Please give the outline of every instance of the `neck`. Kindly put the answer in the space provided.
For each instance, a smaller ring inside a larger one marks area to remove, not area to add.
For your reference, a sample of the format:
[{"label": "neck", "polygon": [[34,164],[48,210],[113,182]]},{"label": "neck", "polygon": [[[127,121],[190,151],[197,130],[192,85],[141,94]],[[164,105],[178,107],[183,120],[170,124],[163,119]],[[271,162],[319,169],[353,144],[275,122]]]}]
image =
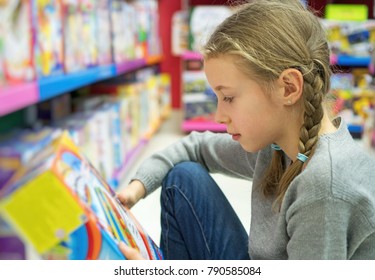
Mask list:
[{"label": "neck", "polygon": [[[299,151],[298,146],[299,148],[299,132],[300,134],[299,128],[296,128],[293,133],[290,134],[291,137],[285,142],[279,144],[282,149],[293,162],[296,158]],[[321,123],[321,127],[319,131],[319,136],[335,132],[337,129],[333,124],[330,119],[328,115],[325,110]]]},{"label": "neck", "polygon": [[323,118],[321,124],[321,128],[319,132],[319,136],[326,134],[332,133],[336,131],[337,131],[337,129],[332,122],[329,117],[327,113],[324,113]]}]

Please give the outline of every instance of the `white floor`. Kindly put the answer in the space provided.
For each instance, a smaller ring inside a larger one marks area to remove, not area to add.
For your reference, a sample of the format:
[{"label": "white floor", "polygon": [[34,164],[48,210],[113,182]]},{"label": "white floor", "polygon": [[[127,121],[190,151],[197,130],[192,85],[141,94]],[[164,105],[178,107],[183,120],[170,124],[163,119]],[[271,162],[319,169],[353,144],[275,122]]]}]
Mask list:
[{"label": "white floor", "polygon": [[[243,223],[247,231],[250,225],[250,200],[251,182],[238,179],[229,178],[225,176],[214,174],[213,177],[221,188],[225,194]],[[165,121],[159,130],[150,141],[146,147],[134,163],[132,168],[128,173],[128,179],[133,174],[143,160],[157,151],[169,145],[183,137],[185,135],[181,130],[182,113],[179,111],[174,111],[169,119]],[[160,190],[157,190],[146,198],[142,200],[131,209],[133,213],[144,228],[155,242],[159,245],[160,227],[160,201],[159,203]],[[126,187],[125,183],[119,190]],[[124,182],[128,182],[127,178]]]}]

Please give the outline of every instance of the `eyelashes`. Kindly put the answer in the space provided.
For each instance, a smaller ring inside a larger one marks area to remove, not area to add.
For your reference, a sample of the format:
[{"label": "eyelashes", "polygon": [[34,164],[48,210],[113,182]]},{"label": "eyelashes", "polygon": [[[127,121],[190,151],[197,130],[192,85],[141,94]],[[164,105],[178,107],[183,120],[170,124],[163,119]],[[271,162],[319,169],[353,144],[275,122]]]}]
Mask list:
[{"label": "eyelashes", "polygon": [[225,97],[227,96],[223,97],[223,101],[229,103],[231,103],[233,101],[234,97]]}]

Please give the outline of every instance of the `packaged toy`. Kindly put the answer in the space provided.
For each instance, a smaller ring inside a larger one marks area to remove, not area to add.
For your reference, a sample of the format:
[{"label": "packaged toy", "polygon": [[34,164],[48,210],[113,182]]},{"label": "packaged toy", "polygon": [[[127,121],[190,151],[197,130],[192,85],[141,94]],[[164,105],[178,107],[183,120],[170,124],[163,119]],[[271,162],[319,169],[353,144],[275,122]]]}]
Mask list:
[{"label": "packaged toy", "polygon": [[25,0],[15,0],[13,1],[5,1],[0,7],[0,30],[4,31],[1,36],[3,41],[3,69],[5,78],[8,83],[20,83],[33,80],[35,78],[34,61],[34,47],[32,21],[31,5],[31,1]]},{"label": "packaged toy", "polygon": [[63,21],[62,16],[62,4],[61,0],[34,0],[33,3],[33,15],[35,30],[35,63],[38,77],[44,77],[57,74],[63,74],[63,34],[62,25]]},{"label": "packaged toy", "polygon": [[2,215],[6,220],[17,232],[24,241],[32,245],[45,258],[88,259],[125,259],[116,246],[120,240],[128,245],[139,250],[143,257],[147,259],[159,259],[163,257],[160,250],[139,225],[128,209],[122,206],[114,192],[80,152],[66,132],[65,132],[36,158],[18,170],[10,182],[0,193],[0,210]]}]

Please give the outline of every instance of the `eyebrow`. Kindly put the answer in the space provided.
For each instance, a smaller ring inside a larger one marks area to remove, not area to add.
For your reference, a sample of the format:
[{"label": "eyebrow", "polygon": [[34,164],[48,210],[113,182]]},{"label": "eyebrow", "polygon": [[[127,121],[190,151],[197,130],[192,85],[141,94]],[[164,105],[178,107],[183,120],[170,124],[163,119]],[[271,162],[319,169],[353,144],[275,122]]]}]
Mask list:
[{"label": "eyebrow", "polygon": [[219,91],[223,89],[230,89],[230,87],[221,85],[218,86],[214,88],[216,89],[214,90]]}]

